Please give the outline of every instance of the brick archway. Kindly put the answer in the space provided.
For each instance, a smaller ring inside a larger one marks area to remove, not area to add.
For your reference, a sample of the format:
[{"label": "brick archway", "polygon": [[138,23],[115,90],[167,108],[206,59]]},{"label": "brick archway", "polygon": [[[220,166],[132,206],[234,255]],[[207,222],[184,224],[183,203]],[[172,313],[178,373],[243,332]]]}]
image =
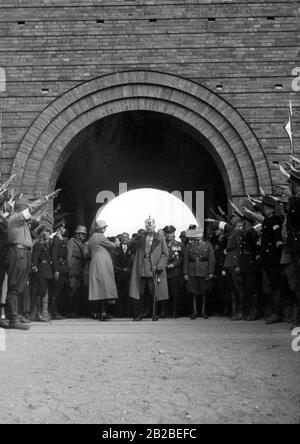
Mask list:
[{"label": "brick archway", "polygon": [[267,192],[271,192],[271,179],[265,155],[253,132],[237,111],[231,105],[208,89],[194,82],[173,75],[150,71],[130,71],[111,74],[88,81],[68,91],[48,106],[37,118],[27,132],[20,145],[11,172],[22,171],[18,185],[29,198],[53,190],[60,173],[71,152],[66,148],[71,140],[83,129],[94,122],[107,116],[126,111],[146,110],[162,113],[176,118],[188,124],[194,132],[198,134],[207,149],[214,159],[222,175],[228,195],[234,199],[247,193],[255,195],[259,193],[259,186],[263,187]]}]

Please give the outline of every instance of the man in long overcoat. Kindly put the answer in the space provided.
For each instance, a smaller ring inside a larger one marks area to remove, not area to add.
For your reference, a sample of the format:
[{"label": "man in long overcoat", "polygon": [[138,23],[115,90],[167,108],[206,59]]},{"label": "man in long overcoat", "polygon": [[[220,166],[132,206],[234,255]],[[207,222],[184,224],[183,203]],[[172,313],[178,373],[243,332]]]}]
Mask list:
[{"label": "man in long overcoat", "polygon": [[145,222],[146,234],[142,236],[137,236],[134,241],[137,247],[132,270],[130,284],[129,295],[133,300],[133,306],[134,316],[133,320],[141,320],[144,314],[149,312],[149,303],[146,307],[146,300],[147,290],[150,295],[152,300],[160,301],[168,299],[168,289],[166,269],[168,261],[168,248],[162,231],[158,233],[155,232],[155,221],[150,216]]}]

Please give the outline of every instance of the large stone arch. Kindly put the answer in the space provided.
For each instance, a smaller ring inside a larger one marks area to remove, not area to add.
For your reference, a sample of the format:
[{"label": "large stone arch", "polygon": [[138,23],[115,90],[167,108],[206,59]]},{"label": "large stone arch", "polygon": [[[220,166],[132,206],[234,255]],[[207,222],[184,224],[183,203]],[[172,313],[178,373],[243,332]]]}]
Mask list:
[{"label": "large stone arch", "polygon": [[18,184],[24,193],[30,198],[53,190],[60,173],[71,152],[68,151],[69,142],[83,129],[94,122],[107,116],[126,111],[147,110],[166,114],[188,124],[193,132],[197,134],[214,159],[222,175],[228,195],[234,199],[247,194],[258,195],[260,186],[271,193],[271,179],[266,158],[262,149],[252,130],[238,112],[225,100],[199,84],[183,78],[169,74],[151,71],[126,71],[99,77],[83,83],[68,91],[45,108],[33,123],[22,140],[14,161],[12,172],[20,171]]}]

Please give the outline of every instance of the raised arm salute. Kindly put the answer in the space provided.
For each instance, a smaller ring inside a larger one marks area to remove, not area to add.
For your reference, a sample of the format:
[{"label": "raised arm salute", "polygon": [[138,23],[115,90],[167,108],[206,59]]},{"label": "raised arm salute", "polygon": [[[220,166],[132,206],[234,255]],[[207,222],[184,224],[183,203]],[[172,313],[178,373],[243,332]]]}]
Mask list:
[{"label": "raised arm salute", "polygon": [[30,325],[20,323],[18,312],[18,299],[25,289],[28,279],[29,273],[31,266],[31,257],[33,244],[29,227],[28,222],[36,212],[42,208],[49,200],[55,198],[60,190],[58,190],[42,198],[36,200],[30,203],[24,199],[17,199],[14,203],[14,213],[8,219],[8,225],[7,230],[9,250],[8,251],[8,291],[6,304],[7,306],[7,315],[9,322],[9,328],[28,330]]}]

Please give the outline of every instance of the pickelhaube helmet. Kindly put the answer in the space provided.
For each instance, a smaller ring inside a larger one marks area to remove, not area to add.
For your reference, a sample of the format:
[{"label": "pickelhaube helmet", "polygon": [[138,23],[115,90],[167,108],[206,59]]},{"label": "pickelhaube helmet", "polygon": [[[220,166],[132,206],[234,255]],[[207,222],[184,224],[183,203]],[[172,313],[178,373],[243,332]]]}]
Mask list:
[{"label": "pickelhaube helmet", "polygon": [[149,216],[145,221],[145,226],[147,227],[151,227],[155,226],[155,221],[149,214]]}]

